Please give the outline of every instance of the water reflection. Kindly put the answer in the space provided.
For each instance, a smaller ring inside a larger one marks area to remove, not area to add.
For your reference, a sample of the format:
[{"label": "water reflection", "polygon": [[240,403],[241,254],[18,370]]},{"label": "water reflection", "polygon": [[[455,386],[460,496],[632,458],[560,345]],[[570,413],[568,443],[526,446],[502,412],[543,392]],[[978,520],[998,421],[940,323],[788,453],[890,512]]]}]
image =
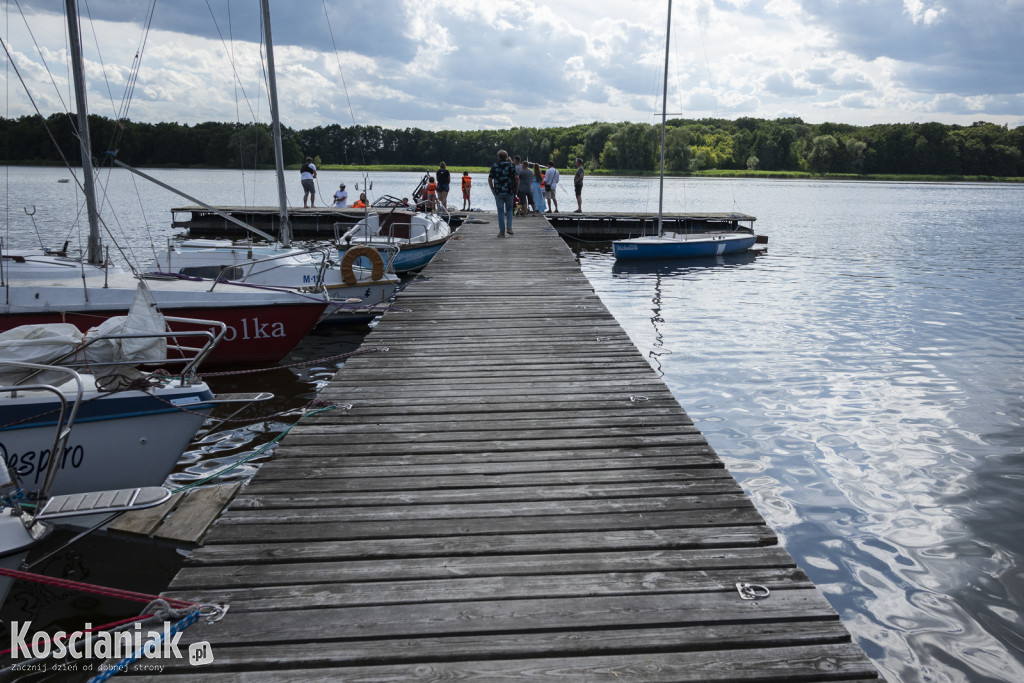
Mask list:
[{"label": "water reflection", "polygon": [[[628,280],[639,280],[643,287],[648,287],[653,291],[650,307],[650,320],[654,333],[654,339],[646,354],[659,377],[665,375],[660,357],[670,355],[674,352],[665,345],[661,327],[665,320],[662,313],[664,291],[663,280],[670,278],[698,277],[706,270],[742,266],[750,263],[762,252],[754,250],[735,254],[709,256],[682,260],[644,260],[612,261],[611,272],[613,277]],[[594,254],[599,253],[607,258],[611,258],[611,251],[605,248],[592,249]]]},{"label": "water reflection", "polygon": [[366,326],[326,325],[315,329],[276,367],[237,372],[209,373],[204,377],[216,393],[240,393],[273,392],[273,398],[236,413],[224,408],[212,413],[217,420],[208,421],[179,461],[168,482],[172,489],[185,485],[229,483],[235,481],[248,481],[261,464],[273,456],[275,441],[310,410],[327,408],[317,400],[318,393],[344,363],[343,355],[357,350],[370,329]]},{"label": "water reflection", "polygon": [[[1024,191],[1014,189],[912,186],[846,186],[774,185],[757,200],[771,212],[747,205],[742,210],[781,222],[758,229],[773,236],[768,252],[745,263],[621,265],[601,250],[584,250],[580,262],[599,295],[652,363],[796,558],[826,594],[856,638],[890,680],[977,681],[1024,681],[1024,533],[1024,503],[1019,494],[1024,456],[1024,355],[1020,354],[1024,330]],[[971,230],[985,201],[986,231]]]},{"label": "water reflection", "polygon": [[[857,640],[890,681],[1024,681],[1024,498],[1019,494],[1024,480],[1024,185],[673,179],[665,185],[668,211],[741,211],[758,217],[758,232],[772,237],[768,253],[732,256],[721,262],[616,265],[606,251],[586,247],[580,254],[581,266],[602,299],[719,453],[789,550],[827,596]],[[67,207],[76,205],[51,169],[20,169],[8,176],[8,244],[33,247],[36,231],[20,206],[38,204],[35,220],[48,246],[68,235]],[[285,401],[275,412],[299,411],[337,364],[314,362],[344,349],[344,343],[327,334],[308,339],[296,356],[315,365],[287,370],[270,380]],[[168,213],[180,200],[157,193],[138,198],[110,194],[129,240],[160,243],[170,233]],[[593,177],[585,201],[589,211],[648,210],[657,203],[651,180]],[[186,482],[203,474],[202,460],[231,462],[270,438],[288,419],[277,418],[256,429],[213,435],[181,475]],[[215,203],[238,203],[236,172],[160,170],[160,178]],[[373,174],[378,191],[403,196],[416,174]],[[273,196],[272,173],[256,174],[263,188],[256,196]],[[54,197],[40,195],[52,185]]]}]

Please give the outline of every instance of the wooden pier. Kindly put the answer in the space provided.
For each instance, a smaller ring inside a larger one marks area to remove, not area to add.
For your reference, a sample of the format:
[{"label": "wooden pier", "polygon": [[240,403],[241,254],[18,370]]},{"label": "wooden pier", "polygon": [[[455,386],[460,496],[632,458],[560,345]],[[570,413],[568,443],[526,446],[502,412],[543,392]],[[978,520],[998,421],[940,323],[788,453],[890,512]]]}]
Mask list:
[{"label": "wooden pier", "polygon": [[[250,236],[245,229],[220,215],[226,214],[273,235],[278,235],[280,226],[280,209],[273,207],[255,207],[223,206],[212,209],[200,206],[185,206],[172,209],[172,227],[186,229],[191,238],[242,238]],[[579,213],[567,212],[547,215],[550,223],[561,236],[589,240],[616,240],[657,233],[657,215],[631,212],[593,212]],[[366,215],[362,209],[339,209],[323,207],[306,209],[289,208],[289,218],[293,234],[297,239],[316,240],[334,240]],[[663,230],[680,232],[698,232],[722,229],[733,229],[739,224],[753,229],[754,216],[735,212],[715,213],[690,212],[663,215]],[[475,222],[488,216],[496,218],[492,213],[466,212],[453,213],[448,219],[452,227],[459,227],[464,221]]]},{"label": "wooden pier", "polygon": [[185,490],[175,493],[164,503],[155,507],[122,514],[107,527],[107,531],[132,536],[139,536],[184,546],[197,546],[206,533],[241,487],[240,483],[232,483]]},{"label": "wooden pier", "polygon": [[171,584],[168,596],[206,603],[229,603],[231,609],[219,623],[188,628],[178,647],[208,640],[214,662],[196,667],[183,660],[161,660],[163,672],[134,671],[160,682],[213,680],[275,681],[538,680],[592,681],[769,680],[843,681],[876,679],[876,670],[846,631],[836,613],[784,549],[698,430],[593,291],[567,246],[543,218],[516,219],[515,236],[496,240],[495,215],[485,224],[467,224],[400,298],[401,311],[387,313],[365,341],[388,350],[349,359],[320,396],[339,407],[302,421],[238,496]]},{"label": "wooden pier", "polygon": [[[190,238],[247,238],[251,236],[245,228],[225,218],[225,214],[279,238],[281,220],[279,207],[233,206],[206,207],[194,205],[172,208],[172,228],[185,228]],[[334,240],[366,216],[365,209],[322,207],[309,208],[289,208],[288,213],[292,236],[297,239],[328,241]],[[461,212],[449,215],[449,223],[457,228],[468,215]]]}]

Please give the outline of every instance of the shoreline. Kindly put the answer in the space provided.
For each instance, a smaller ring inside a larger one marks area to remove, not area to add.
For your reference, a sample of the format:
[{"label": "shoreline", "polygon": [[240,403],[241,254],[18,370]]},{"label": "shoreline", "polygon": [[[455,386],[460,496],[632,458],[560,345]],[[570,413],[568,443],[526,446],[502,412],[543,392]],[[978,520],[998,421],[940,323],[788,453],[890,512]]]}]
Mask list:
[{"label": "shoreline", "polygon": [[[732,178],[787,180],[829,180],[883,182],[979,183],[1000,183],[1015,184],[1024,183],[1024,177],[1006,177],[986,175],[875,174],[858,175],[854,174],[831,173],[822,175],[799,171],[760,171],[715,169],[691,173],[666,172],[665,178],[700,178],[705,179]],[[435,173],[437,166],[411,165],[349,165],[324,164],[318,167],[319,171]],[[587,169],[587,176],[614,177],[659,177],[658,171],[639,171],[612,169]],[[62,168],[64,164],[36,161],[2,161],[2,165],[13,167],[43,167]],[[223,167],[162,165],[143,167],[157,169],[216,170],[237,170]],[[487,174],[490,167],[468,166],[457,168],[458,173],[468,171],[472,174]],[[272,166],[259,166],[252,170],[274,171]],[[298,170],[299,164],[287,166],[285,170]],[[564,174],[572,169],[559,169]]]},{"label": "shoreline", "polygon": [[[1024,183],[1024,177],[1006,177],[983,175],[880,174],[867,174],[863,175],[835,173],[821,175],[800,171],[760,171],[716,169],[691,173],[665,172],[665,178],[744,178],[763,179],[838,180],[888,182],[980,182],[1003,183]],[[376,172],[410,172],[433,173],[438,169],[433,167],[406,165],[346,165],[324,164],[317,168],[324,171]],[[616,169],[587,169],[587,176],[618,177],[659,177],[659,171],[636,171]],[[473,174],[487,174],[490,167],[458,167],[458,172],[467,171]],[[573,169],[558,169],[564,174],[571,173]],[[287,169],[297,171],[298,165]]]}]

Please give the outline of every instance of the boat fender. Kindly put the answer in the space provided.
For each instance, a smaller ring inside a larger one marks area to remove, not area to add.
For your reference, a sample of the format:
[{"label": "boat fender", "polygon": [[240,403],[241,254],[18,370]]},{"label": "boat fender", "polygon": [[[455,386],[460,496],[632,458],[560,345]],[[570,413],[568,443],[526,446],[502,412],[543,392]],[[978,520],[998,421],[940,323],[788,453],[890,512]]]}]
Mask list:
[{"label": "boat fender", "polygon": [[356,260],[362,257],[368,258],[372,267],[371,275],[373,280],[379,280],[383,278],[384,272],[384,264],[382,258],[377,250],[368,246],[356,246],[346,250],[341,260],[340,269],[343,282],[348,285],[353,285],[357,284],[358,280],[354,273],[353,266]]}]

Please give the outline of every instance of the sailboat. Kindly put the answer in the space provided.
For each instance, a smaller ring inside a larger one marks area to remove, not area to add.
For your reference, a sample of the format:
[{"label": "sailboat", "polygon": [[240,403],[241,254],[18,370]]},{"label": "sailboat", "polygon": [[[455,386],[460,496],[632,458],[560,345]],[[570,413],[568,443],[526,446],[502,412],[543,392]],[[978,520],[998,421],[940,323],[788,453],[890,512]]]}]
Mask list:
[{"label": "sailboat", "polygon": [[689,232],[664,231],[663,226],[664,176],[665,164],[668,72],[669,67],[671,16],[672,2],[669,0],[666,39],[661,136],[659,194],[657,234],[612,241],[613,255],[616,260],[665,259],[722,255],[743,252],[759,241],[752,228],[740,224],[742,219],[739,215],[727,222],[728,228]]},{"label": "sailboat", "polygon": [[[111,410],[110,392],[97,392],[93,381],[69,367],[20,362],[0,364],[4,378],[13,378],[15,385],[0,387],[1,400],[9,405],[0,406],[5,422],[15,417],[9,409],[39,411],[7,432],[0,431],[4,458],[0,458],[0,570],[20,570],[29,552],[45,540],[58,524],[90,529],[117,513],[150,508],[168,500],[172,492],[162,485],[169,471],[159,453],[168,449],[165,438],[153,440],[151,452],[143,456],[133,451],[126,460],[120,448],[139,437],[138,422],[158,431],[175,429],[173,412],[184,414],[181,410],[156,403],[157,399],[182,400],[181,390],[200,392],[196,396],[210,394],[203,383],[190,390],[185,384],[166,391],[153,387],[151,397],[147,392],[112,400],[131,404],[130,411]],[[7,463],[11,434],[24,445],[31,444],[33,461],[39,466],[26,469],[24,463]],[[13,575],[0,572],[0,605],[13,585]],[[68,467],[68,461],[86,460],[83,440],[89,444],[89,463]],[[92,437],[79,435],[80,425],[91,423]],[[172,468],[180,454],[171,452]],[[208,412],[212,406],[190,405]],[[71,457],[52,457],[63,452]],[[55,493],[60,487],[69,492]]]},{"label": "sailboat", "polygon": [[382,259],[374,253],[365,254],[371,261],[369,269],[353,263],[353,259],[328,260],[326,251],[291,247],[291,227],[285,185],[280,117],[277,94],[272,35],[268,0],[261,0],[267,61],[268,84],[279,201],[280,241],[216,208],[183,193],[123,163],[115,163],[196,203],[247,229],[250,233],[268,240],[267,244],[221,240],[191,240],[170,244],[166,252],[158,255],[149,272],[177,276],[196,277],[254,285],[265,285],[302,290],[313,286],[324,290],[332,304],[325,315],[332,318],[362,318],[390,300],[400,285],[400,279],[392,273],[385,273]]},{"label": "sailboat", "polygon": [[[218,334],[201,330],[187,333],[168,331],[168,319],[154,306],[149,290],[140,288],[127,316],[111,318],[84,334],[71,324],[26,326],[0,333],[0,465],[19,474],[24,495],[36,500],[46,480],[46,489],[55,494],[162,484],[215,406],[230,403],[248,404],[273,397],[270,393],[214,395],[209,386],[198,377],[198,369],[222,337],[225,327],[211,321],[187,321],[199,327],[218,327]],[[65,406],[70,413],[67,427],[76,426],[62,449],[52,450],[48,438]]]},{"label": "sailboat", "polygon": [[[22,325],[69,322],[84,331],[106,318],[126,314],[133,300],[141,279],[134,274],[105,268],[92,166],[83,60],[76,0],[65,0],[83,169],[82,187],[86,200],[89,228],[87,259],[80,269],[80,277],[57,276],[55,268],[48,270],[39,262],[33,262],[36,273],[29,273],[26,260],[10,259],[4,262],[10,272],[4,270],[0,306],[0,332]],[[259,364],[279,361],[297,345],[321,318],[329,302],[323,290],[312,287],[305,291],[261,285],[180,280],[176,278],[142,278],[142,282],[151,290],[156,304],[164,312],[175,317],[209,320],[227,325],[227,332],[208,360],[209,364]],[[176,330],[197,329],[193,324],[176,322],[171,325]]]}]

